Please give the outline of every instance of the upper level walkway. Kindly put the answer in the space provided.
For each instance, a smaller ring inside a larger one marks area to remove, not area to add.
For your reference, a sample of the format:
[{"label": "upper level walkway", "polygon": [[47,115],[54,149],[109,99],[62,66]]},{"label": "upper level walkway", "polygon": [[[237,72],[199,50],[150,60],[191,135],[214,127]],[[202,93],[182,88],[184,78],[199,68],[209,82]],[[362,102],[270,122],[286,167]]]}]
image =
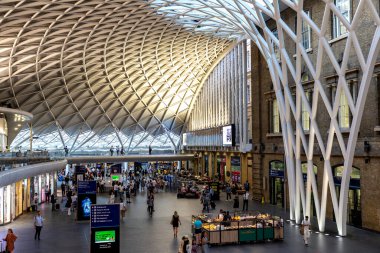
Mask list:
[{"label": "upper level walkway", "polygon": [[[57,160],[49,162],[43,162],[29,165],[6,170],[0,172],[0,187],[2,187],[16,182],[20,180],[45,173],[53,172],[62,169],[66,168],[67,164],[96,163],[110,163],[133,162],[143,162],[166,161],[182,161],[193,160],[195,155],[183,154],[178,155],[172,154],[170,155],[137,155],[115,156],[87,156],[71,157],[67,157]],[[24,161],[28,157],[15,157],[11,158],[0,158],[0,163],[6,164],[17,163],[28,163]]]},{"label": "upper level walkway", "polygon": [[55,160],[56,161],[65,160],[68,164],[89,163],[101,163],[105,162],[109,163],[128,162],[142,162],[165,161],[183,161],[192,160],[196,157],[191,154],[155,154],[151,155],[141,154],[143,155],[138,154],[136,155],[125,155],[115,156],[103,155],[69,156],[51,156],[47,155],[35,156],[0,156],[0,164],[20,164],[25,163],[29,164],[37,163],[43,161]]},{"label": "upper level walkway", "polygon": [[[136,198],[132,198],[132,203],[128,205],[127,217],[121,223],[121,253],[144,253],[148,252],[161,253],[177,253],[180,238],[186,234],[191,236],[191,215],[200,213],[201,207],[199,200],[193,199],[177,199],[175,193],[156,193],[154,217],[149,217],[146,206],[146,193],[139,193]],[[88,223],[76,223],[73,216],[68,216],[61,205],[61,211],[52,212],[49,204],[44,204],[40,207],[45,218],[45,224],[41,234],[41,241],[34,241],[33,213],[29,213],[20,217],[14,222],[2,228],[0,235],[4,237],[7,228],[12,228],[18,237],[15,253],[38,253],[43,252],[66,253],[82,253],[89,252],[90,227]],[[323,253],[356,253],[360,252],[371,253],[378,253],[380,246],[380,234],[349,227],[348,236],[343,238],[337,238],[333,233],[328,235],[312,233],[310,246],[306,248],[300,235],[297,227],[286,221],[284,234],[286,239],[282,242],[249,244],[211,247],[207,249],[206,253],[244,253],[248,252],[261,253],[294,253],[298,252]],[[256,210],[282,216],[286,215],[282,209],[269,205],[262,205],[249,201],[249,210]],[[173,238],[172,229],[170,223],[171,217],[175,209],[179,213],[182,224],[179,229],[178,238]],[[220,200],[216,204],[216,209],[232,210],[233,201]],[[106,203],[108,195],[98,196],[98,203]]]}]

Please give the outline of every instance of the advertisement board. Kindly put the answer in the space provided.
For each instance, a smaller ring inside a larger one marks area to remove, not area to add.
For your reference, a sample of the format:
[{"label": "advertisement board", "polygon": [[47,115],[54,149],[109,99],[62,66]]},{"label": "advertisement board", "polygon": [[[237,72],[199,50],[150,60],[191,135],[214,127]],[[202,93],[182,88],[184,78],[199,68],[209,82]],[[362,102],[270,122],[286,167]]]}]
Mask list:
[{"label": "advertisement board", "polygon": [[77,220],[79,221],[90,220],[91,206],[91,205],[96,204],[96,192],[97,188],[96,181],[78,181],[77,190],[78,194],[77,203]]},{"label": "advertisement board", "polygon": [[111,166],[110,169],[111,174],[120,174],[122,172],[122,168],[121,164],[115,164]]},{"label": "advertisement board", "polygon": [[78,194],[77,203],[77,219],[80,221],[86,220],[90,220],[90,215],[91,205],[96,204],[96,194]]},{"label": "advertisement board", "polygon": [[235,129],[234,125],[226,125],[228,126],[223,126],[222,130],[222,134],[223,146],[235,146]]}]

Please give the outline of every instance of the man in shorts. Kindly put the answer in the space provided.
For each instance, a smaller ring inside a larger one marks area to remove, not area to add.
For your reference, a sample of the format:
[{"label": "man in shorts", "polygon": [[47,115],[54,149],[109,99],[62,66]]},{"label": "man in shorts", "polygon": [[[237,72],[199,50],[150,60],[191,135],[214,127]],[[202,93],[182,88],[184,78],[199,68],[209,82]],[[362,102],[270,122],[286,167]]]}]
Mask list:
[{"label": "man in shorts", "polygon": [[195,220],[194,224],[195,232],[196,240],[196,244],[199,245],[201,244],[201,240],[202,226],[202,222],[198,219],[196,220]]}]

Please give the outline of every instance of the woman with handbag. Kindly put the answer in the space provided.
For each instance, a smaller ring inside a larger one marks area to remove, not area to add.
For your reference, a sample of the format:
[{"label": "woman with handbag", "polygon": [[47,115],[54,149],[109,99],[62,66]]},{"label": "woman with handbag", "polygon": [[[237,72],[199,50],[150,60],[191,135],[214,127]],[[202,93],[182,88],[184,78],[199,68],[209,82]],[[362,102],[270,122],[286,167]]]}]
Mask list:
[{"label": "woman with handbag", "polygon": [[6,252],[13,253],[15,248],[14,245],[15,242],[17,238],[16,234],[15,236],[12,229],[8,229],[8,231],[7,236],[2,240],[5,241],[6,241]]},{"label": "woman with handbag", "polygon": [[170,223],[173,227],[174,238],[175,237],[176,239],[178,232],[178,228],[180,224],[181,226],[181,222],[178,214],[177,211],[175,211],[172,217],[172,219]]}]

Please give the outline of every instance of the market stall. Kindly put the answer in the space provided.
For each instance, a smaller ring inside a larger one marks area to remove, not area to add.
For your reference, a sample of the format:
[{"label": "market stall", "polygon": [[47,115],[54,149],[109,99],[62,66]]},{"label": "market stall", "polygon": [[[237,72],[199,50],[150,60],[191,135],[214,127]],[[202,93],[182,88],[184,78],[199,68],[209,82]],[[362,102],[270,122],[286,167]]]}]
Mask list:
[{"label": "market stall", "polygon": [[283,219],[280,217],[272,216],[268,214],[256,214],[248,213],[240,214],[236,213],[230,220],[224,222],[222,217],[211,214],[204,214],[192,217],[193,222],[198,219],[203,222],[202,228],[209,238],[208,245],[236,244],[243,243],[264,242],[275,241],[284,239],[284,234]]},{"label": "market stall", "polygon": [[200,196],[200,188],[192,181],[180,181],[180,187],[178,187],[177,194],[177,198],[199,198]]}]

